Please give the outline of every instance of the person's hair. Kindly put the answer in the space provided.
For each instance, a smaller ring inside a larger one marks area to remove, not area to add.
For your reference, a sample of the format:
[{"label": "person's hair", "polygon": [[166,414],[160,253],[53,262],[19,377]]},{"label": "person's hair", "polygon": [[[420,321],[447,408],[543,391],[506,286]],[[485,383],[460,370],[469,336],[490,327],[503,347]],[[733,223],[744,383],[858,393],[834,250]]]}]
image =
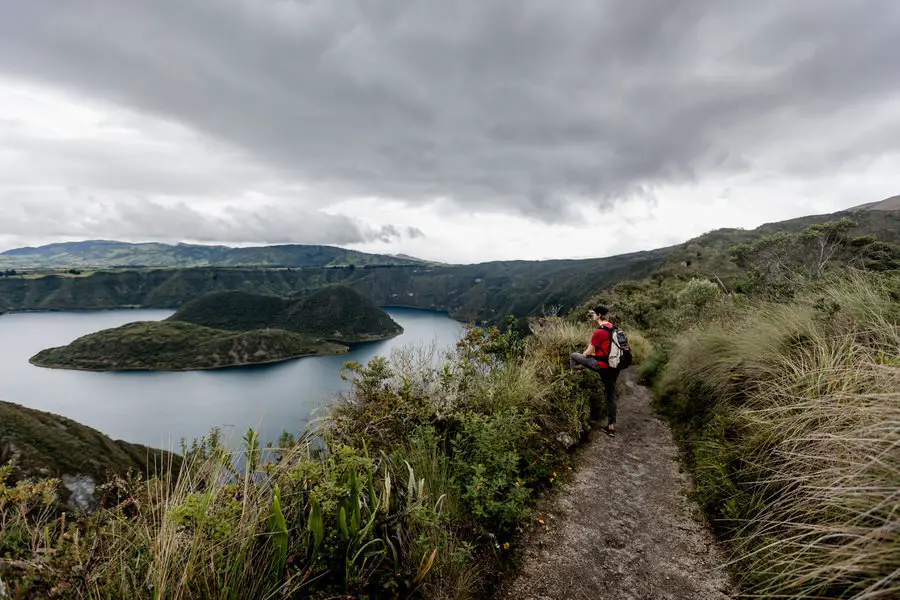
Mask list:
[{"label": "person's hair", "polygon": [[609,312],[609,308],[603,305],[596,305],[592,310],[593,312],[602,317],[606,317]]}]

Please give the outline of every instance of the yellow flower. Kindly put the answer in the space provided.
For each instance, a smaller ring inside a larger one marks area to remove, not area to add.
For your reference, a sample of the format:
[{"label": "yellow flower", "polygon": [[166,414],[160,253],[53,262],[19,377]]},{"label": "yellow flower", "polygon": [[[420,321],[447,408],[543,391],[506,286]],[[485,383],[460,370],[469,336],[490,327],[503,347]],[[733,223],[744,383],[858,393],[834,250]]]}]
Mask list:
[{"label": "yellow flower", "polygon": [[571,472],[572,468],[571,466],[567,466],[567,470],[570,470]]},{"label": "yellow flower", "polygon": [[538,523],[542,525],[544,525],[544,520],[542,519],[538,519]]},{"label": "yellow flower", "polygon": [[508,550],[510,546],[509,542],[507,542],[503,544],[503,548],[506,550]]},{"label": "yellow flower", "polygon": [[557,477],[557,473],[555,472],[553,472],[552,475],[553,478],[556,478]]}]

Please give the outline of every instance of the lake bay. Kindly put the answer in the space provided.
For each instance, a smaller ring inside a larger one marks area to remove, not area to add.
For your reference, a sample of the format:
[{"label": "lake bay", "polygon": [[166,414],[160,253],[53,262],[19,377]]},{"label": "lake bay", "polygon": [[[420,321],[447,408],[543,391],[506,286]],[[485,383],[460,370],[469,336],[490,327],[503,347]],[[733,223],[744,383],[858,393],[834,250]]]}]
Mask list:
[{"label": "lake bay", "polygon": [[391,317],[405,329],[403,334],[393,339],[355,346],[345,355],[308,357],[271,365],[191,372],[119,372],[99,373],[46,369],[30,365],[28,359],[42,349],[65,345],[83,335],[137,321],[162,320],[173,313],[165,310],[129,310],[86,312],[19,313],[0,316],[0,399],[68,417],[117,439],[178,451],[180,438],[197,439],[215,426],[222,428],[225,437],[239,438],[248,427],[259,428],[262,441],[276,439],[282,431],[301,432],[315,413],[349,385],[338,376],[342,365],[351,360],[364,363],[376,355],[389,356],[394,349],[410,346],[434,346],[440,350],[452,347],[464,326],[442,313],[404,308],[386,308]]}]

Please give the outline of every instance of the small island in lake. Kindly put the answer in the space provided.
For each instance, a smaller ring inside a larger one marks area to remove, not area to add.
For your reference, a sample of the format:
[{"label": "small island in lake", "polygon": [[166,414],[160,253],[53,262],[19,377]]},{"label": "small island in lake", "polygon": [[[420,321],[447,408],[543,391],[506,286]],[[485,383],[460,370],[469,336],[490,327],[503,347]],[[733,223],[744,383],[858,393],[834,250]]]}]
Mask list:
[{"label": "small island in lake", "polygon": [[225,292],[208,294],[186,304],[167,320],[156,322],[138,322],[84,336],[63,347],[43,350],[31,359],[32,364],[45,367],[97,371],[126,370],[200,370],[278,362],[304,356],[345,353],[349,349],[345,344],[386,339],[401,334],[403,330],[386,312],[352,288],[338,285],[319,289],[305,298],[291,299],[240,292]]}]

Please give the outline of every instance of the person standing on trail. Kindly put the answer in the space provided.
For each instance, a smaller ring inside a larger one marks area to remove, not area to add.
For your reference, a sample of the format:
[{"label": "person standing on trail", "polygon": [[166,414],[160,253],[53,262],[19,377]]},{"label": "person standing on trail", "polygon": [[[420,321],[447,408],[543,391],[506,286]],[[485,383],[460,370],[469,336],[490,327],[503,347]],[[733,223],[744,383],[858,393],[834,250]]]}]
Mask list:
[{"label": "person standing on trail", "polygon": [[[609,311],[607,307],[600,305],[589,311],[590,318],[597,324],[584,353],[571,353],[570,358],[570,369],[581,365],[597,372],[600,377],[605,389],[608,424],[601,430],[614,437],[617,411],[616,385],[620,369],[610,367],[609,360],[614,325],[607,318]],[[591,421],[600,420],[596,405],[592,402],[591,409]]]}]

